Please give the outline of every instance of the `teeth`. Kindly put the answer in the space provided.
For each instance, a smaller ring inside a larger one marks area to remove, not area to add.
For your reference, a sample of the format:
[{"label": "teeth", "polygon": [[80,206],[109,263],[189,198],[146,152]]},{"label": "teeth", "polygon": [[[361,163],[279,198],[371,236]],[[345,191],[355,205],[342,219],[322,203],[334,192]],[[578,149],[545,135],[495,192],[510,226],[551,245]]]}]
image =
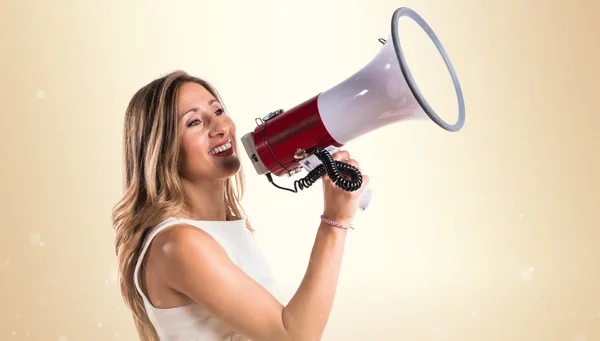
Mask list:
[{"label": "teeth", "polygon": [[231,142],[226,143],[226,144],[219,147],[215,148],[211,151],[210,150],[209,154],[213,155],[226,151],[230,149],[232,145],[231,146]]}]

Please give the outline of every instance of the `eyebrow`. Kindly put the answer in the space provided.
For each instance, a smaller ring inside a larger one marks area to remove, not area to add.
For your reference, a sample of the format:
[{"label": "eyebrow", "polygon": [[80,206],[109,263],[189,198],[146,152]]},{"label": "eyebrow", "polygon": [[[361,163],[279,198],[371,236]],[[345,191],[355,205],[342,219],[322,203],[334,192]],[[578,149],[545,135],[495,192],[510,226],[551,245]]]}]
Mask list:
[{"label": "eyebrow", "polygon": [[[190,112],[199,110],[198,109],[198,107],[193,107],[188,110],[180,114],[180,119],[184,117],[184,116]],[[208,103],[209,107],[210,106],[215,103],[219,103],[220,104],[219,100],[212,98]]]}]

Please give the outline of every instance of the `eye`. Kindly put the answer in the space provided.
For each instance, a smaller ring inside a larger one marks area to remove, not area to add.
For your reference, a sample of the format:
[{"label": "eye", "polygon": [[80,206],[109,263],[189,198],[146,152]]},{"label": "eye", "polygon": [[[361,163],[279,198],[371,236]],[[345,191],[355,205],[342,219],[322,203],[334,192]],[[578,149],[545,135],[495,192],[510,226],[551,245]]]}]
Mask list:
[{"label": "eye", "polygon": [[224,110],[225,109],[219,108],[221,109],[217,109],[215,112],[216,115],[219,116],[225,113]]},{"label": "eye", "polygon": [[192,121],[188,123],[187,127],[196,126],[194,125],[199,124],[202,122],[198,119],[196,119],[192,120]]}]

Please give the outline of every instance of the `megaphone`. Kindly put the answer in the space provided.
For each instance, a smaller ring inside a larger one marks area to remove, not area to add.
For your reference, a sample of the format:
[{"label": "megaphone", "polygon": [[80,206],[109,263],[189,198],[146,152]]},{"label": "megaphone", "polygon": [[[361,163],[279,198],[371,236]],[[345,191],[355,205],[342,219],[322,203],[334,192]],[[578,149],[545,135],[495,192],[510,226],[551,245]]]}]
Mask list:
[{"label": "megaphone", "polygon": [[[465,119],[465,106],[462,91],[456,73],[444,48],[436,35],[423,18],[410,8],[400,7],[394,11],[391,22],[391,32],[386,40],[380,40],[383,46],[377,55],[364,67],[343,81],[286,111],[280,109],[270,113],[262,119],[257,119],[257,128],[243,136],[241,140],[256,172],[260,175],[265,175],[275,187],[293,192],[309,187],[326,173],[341,188],[348,191],[358,190],[362,183],[362,176],[356,168],[348,164],[332,159],[331,155],[347,143],[374,130],[402,121],[420,119],[428,119],[447,131],[456,132],[462,129]],[[424,30],[437,48],[450,74],[458,102],[458,117],[455,123],[445,122],[433,109],[422,94],[408,67],[397,28],[400,17],[410,18]],[[307,176],[294,182],[294,190],[275,184],[271,175],[290,177],[304,169],[309,172]],[[361,194],[359,206],[362,210],[366,209],[371,199],[371,192],[369,188]]]}]

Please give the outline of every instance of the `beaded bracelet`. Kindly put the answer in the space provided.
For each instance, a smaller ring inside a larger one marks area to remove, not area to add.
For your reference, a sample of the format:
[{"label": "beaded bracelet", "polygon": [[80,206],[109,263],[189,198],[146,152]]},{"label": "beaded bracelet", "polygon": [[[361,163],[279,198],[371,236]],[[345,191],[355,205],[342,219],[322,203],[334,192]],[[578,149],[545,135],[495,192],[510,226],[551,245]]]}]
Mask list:
[{"label": "beaded bracelet", "polygon": [[351,225],[344,225],[333,221],[326,218],[322,215],[320,217],[322,221],[333,226],[340,228],[349,229],[354,230],[354,227]]}]

